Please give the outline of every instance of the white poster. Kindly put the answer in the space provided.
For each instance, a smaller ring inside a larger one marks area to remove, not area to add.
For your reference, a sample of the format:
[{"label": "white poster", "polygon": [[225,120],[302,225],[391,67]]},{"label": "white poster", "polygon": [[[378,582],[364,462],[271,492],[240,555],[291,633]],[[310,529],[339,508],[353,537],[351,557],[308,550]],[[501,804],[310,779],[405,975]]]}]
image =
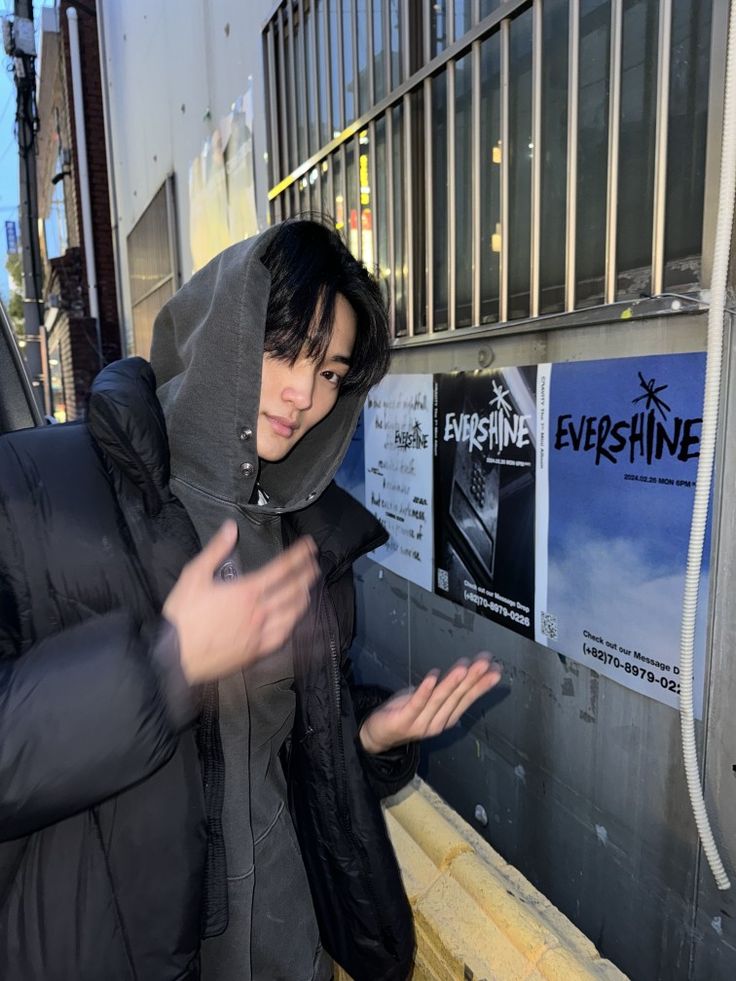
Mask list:
[{"label": "white poster", "polygon": [[428,590],[432,590],[433,570],[433,536],[432,532],[433,480],[432,428],[433,424],[433,375],[390,375],[370,391],[364,412],[365,468],[365,504],[385,526],[391,537],[386,545],[372,553],[371,558],[402,577]]}]

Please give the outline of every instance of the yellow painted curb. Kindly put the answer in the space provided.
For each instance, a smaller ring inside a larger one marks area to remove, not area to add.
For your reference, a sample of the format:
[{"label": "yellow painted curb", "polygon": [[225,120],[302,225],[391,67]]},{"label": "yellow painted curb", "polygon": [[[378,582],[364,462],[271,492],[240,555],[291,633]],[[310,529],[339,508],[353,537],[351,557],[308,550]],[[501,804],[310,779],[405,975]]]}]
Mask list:
[{"label": "yellow painted curb", "polygon": [[[414,911],[417,940],[416,964],[411,981],[602,981],[626,981],[626,976],[607,960],[601,958],[593,944],[434,793],[419,779],[386,804],[387,825],[397,854],[409,899]],[[335,978],[350,981],[339,971]]]}]

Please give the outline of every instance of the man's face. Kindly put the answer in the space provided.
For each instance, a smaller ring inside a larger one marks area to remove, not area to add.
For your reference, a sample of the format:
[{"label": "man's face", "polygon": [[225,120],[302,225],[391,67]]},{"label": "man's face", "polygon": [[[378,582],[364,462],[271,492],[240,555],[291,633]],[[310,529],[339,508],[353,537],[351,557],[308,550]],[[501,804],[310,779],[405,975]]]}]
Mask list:
[{"label": "man's face", "polygon": [[323,360],[319,363],[300,355],[295,364],[290,365],[265,354],[263,359],[260,402],[257,426],[257,452],[262,460],[273,462],[283,459],[307,432],[328,415],[336,403],[342,382],[348,372],[355,342],[357,325],[355,313],[350,303],[339,293],[336,298],[333,326],[330,342]]}]

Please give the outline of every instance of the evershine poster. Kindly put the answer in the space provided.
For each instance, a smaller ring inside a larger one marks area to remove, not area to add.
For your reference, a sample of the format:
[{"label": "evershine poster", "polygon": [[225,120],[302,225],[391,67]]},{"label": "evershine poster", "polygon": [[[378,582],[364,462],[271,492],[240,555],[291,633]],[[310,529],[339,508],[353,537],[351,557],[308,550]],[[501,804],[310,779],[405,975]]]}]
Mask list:
[{"label": "evershine poster", "polygon": [[[679,695],[679,635],[689,533],[700,442],[705,357],[698,353],[552,365],[546,401],[540,399],[541,463],[537,470],[537,564],[545,573],[537,576],[536,640],[647,696],[676,707]],[[696,714],[701,715],[709,554],[706,548],[699,606],[695,678]]]},{"label": "evershine poster", "polygon": [[534,566],[536,419],[536,366],[461,374],[435,376],[435,591],[457,603],[529,637],[534,637]]}]

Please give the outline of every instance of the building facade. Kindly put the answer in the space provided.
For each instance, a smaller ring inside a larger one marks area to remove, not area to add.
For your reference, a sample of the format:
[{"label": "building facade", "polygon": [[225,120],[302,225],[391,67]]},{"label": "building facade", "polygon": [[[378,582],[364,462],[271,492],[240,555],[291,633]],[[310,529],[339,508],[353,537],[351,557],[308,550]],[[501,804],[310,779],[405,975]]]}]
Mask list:
[{"label": "building facade", "polygon": [[[107,125],[112,145],[113,215],[128,350],[146,355],[154,313],[175,287],[254,219],[260,227],[290,215],[317,212],[331,216],[354,252],[377,272],[391,298],[394,374],[444,373],[702,352],[705,346],[721,145],[728,8],[726,0],[371,0],[313,0],[128,3],[98,3]],[[716,888],[698,843],[683,773],[678,710],[643,695],[365,559],[359,570],[357,662],[364,676],[402,686],[479,649],[491,650],[505,663],[506,695],[456,733],[427,747],[422,772],[437,790],[635,981],[730,978],[736,970],[736,903]],[[736,469],[728,438],[736,413],[730,368],[726,371],[713,523],[703,713],[697,729],[706,795],[728,866],[736,862],[736,785],[733,768],[736,629],[728,602],[736,578],[736,525],[726,502]]]},{"label": "building facade", "polygon": [[[54,416],[60,421],[81,419],[90,384],[101,365],[121,357],[120,328],[115,264],[114,259],[103,108],[100,78],[98,37],[94,0],[80,8],[63,0],[57,6],[41,8],[41,39],[38,102],[39,121],[37,170],[39,211],[43,232],[45,314]],[[75,121],[68,10],[71,6],[77,11],[87,161],[84,170],[80,168],[79,145]],[[95,285],[100,315],[93,318],[90,306],[90,278],[87,268],[82,215],[81,180],[87,181],[90,204]]]}]

